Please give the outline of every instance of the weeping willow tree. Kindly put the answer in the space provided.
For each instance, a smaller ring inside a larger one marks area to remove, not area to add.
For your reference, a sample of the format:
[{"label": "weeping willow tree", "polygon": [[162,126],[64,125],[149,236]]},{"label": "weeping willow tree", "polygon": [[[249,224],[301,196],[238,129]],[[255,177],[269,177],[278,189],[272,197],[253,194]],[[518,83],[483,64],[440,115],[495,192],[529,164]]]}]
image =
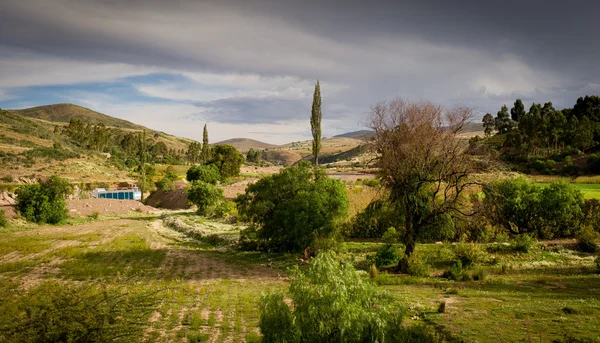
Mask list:
[{"label": "weeping willow tree", "polygon": [[468,215],[464,210],[464,193],[472,183],[469,177],[471,166],[464,146],[457,137],[472,115],[472,109],[464,107],[446,109],[439,105],[427,101],[409,102],[399,98],[390,102],[382,102],[371,108],[370,115],[370,127],[375,131],[374,146],[379,155],[378,162],[381,169],[382,184],[389,190],[390,202],[394,207],[398,218],[404,218],[404,229],[400,237],[405,246],[405,257],[398,262],[397,271],[408,272],[408,260],[414,251],[418,239],[431,234],[431,230],[438,230],[453,215]]}]

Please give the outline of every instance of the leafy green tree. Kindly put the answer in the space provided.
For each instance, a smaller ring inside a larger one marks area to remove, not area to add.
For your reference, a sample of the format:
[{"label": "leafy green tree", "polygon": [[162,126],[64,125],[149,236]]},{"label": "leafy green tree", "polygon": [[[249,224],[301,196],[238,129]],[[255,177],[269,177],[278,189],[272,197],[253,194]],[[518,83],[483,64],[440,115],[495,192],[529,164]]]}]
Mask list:
[{"label": "leafy green tree", "polygon": [[581,97],[577,99],[575,106],[573,108],[572,114],[576,116],[580,121],[585,115],[591,121],[596,123],[600,122],[600,96],[585,96],[585,98]]},{"label": "leafy green tree", "polygon": [[198,180],[193,181],[190,187],[187,192],[189,201],[190,201],[196,205],[198,209],[198,213],[202,215],[207,215],[210,207],[216,205],[224,199],[223,190],[219,188],[212,184]]},{"label": "leafy green tree", "polygon": [[219,170],[216,165],[202,165],[198,166],[194,166],[189,169],[186,174],[186,179],[191,182],[196,181],[202,181],[211,184],[216,185],[220,179],[220,175]]},{"label": "leafy green tree", "polygon": [[579,190],[569,184],[563,183],[552,184],[544,189],[522,178],[495,181],[484,188],[484,207],[488,218],[495,224],[500,225],[512,234],[534,234],[541,238],[564,237],[572,236],[579,227],[583,218],[583,198]]},{"label": "leafy green tree", "polygon": [[499,134],[504,134],[509,132],[512,130],[513,124],[508,113],[508,108],[504,104],[501,109],[497,114],[497,115],[495,119],[495,127]]},{"label": "leafy green tree", "polygon": [[202,150],[201,154],[203,163],[207,163],[211,158],[211,151],[209,143],[209,140],[207,126],[205,123],[203,131],[203,139]]},{"label": "leafy green tree", "polygon": [[52,176],[47,180],[36,184],[19,187],[16,191],[17,197],[16,209],[29,221],[39,223],[58,224],[67,218],[67,214],[65,198],[73,190],[69,182],[56,176]]},{"label": "leafy green tree", "polygon": [[215,145],[211,150],[212,157],[208,164],[212,164],[216,166],[219,170],[222,179],[234,176],[238,176],[240,172],[240,168],[244,160],[244,159],[240,152],[234,147],[230,145]]},{"label": "leafy green tree", "polygon": [[593,127],[591,122],[587,116],[583,116],[579,122],[578,128],[577,128],[575,136],[573,138],[573,143],[574,147],[579,148],[577,149],[585,150],[593,145],[594,141],[594,134]]},{"label": "leafy green tree", "polygon": [[258,150],[255,150],[252,148],[251,147],[247,153],[246,160],[248,162],[254,163],[258,163],[261,161],[262,157],[262,152]]},{"label": "leafy green tree", "polygon": [[582,223],[584,216],[584,199],[582,193],[575,187],[563,181],[558,183],[554,183],[542,189],[540,193],[540,222],[538,230],[538,235],[543,238],[564,237],[572,237],[579,229]]},{"label": "leafy green tree", "polygon": [[559,150],[559,144],[563,142],[562,137],[563,139],[564,131],[567,125],[567,118],[563,115],[562,111],[555,110],[549,113],[549,126],[548,124],[549,129],[548,133],[550,137],[552,145],[553,145],[555,150]]},{"label": "leafy green tree", "polygon": [[295,166],[289,167],[276,174],[265,177],[247,187],[245,194],[238,196],[235,201],[240,213],[245,216],[258,227],[257,238],[264,240],[269,249],[276,251],[299,252],[310,246],[319,237],[331,237],[336,231],[336,227],[347,213],[348,207],[348,199],[343,184],[338,180],[328,178],[324,172],[311,167],[310,163],[304,161]]},{"label": "leafy green tree", "polygon": [[202,145],[200,143],[196,142],[192,142],[188,145],[188,149],[186,153],[186,156],[189,161],[193,163],[197,163],[202,160],[201,150],[203,149]]},{"label": "leafy green tree", "polygon": [[510,112],[511,112],[511,118],[513,121],[518,123],[522,117],[526,114],[523,103],[521,99],[517,99],[515,102],[513,107]]},{"label": "leafy green tree", "polygon": [[320,86],[319,81],[317,81],[314,92],[313,97],[313,101],[311,113],[311,120],[310,120],[313,139],[312,146],[312,153],[315,159],[315,165],[319,166],[318,165],[318,156],[320,152],[321,148],[321,120],[322,118],[321,103]]},{"label": "leafy green tree", "polygon": [[495,126],[495,122],[494,118],[490,113],[486,113],[483,118],[482,120],[484,129],[484,132],[486,136],[491,136],[494,130]]}]

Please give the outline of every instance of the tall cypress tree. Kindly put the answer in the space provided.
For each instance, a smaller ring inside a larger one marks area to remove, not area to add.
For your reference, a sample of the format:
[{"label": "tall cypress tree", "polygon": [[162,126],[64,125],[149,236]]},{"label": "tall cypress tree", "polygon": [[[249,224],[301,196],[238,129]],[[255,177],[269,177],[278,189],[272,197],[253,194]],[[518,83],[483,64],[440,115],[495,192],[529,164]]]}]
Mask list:
[{"label": "tall cypress tree", "polygon": [[207,125],[205,124],[204,126],[203,135],[202,156],[202,162],[205,163],[210,159],[210,150],[208,134]]},{"label": "tall cypress tree", "polygon": [[322,118],[321,103],[320,86],[319,81],[317,81],[314,92],[313,97],[312,109],[311,114],[311,129],[313,137],[312,148],[312,153],[315,158],[315,165],[318,166],[318,156],[321,149],[321,120]]}]

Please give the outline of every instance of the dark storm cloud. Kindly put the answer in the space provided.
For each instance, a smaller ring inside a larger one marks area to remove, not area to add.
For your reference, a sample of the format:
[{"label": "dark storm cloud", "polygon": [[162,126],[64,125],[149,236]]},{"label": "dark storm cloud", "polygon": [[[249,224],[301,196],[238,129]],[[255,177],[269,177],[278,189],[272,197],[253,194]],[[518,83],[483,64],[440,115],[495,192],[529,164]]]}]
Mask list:
[{"label": "dark storm cloud", "polygon": [[[600,31],[600,23],[597,19],[600,3],[591,1],[552,2],[548,1],[343,1],[287,1],[273,0],[251,1],[128,1],[6,0],[0,3],[0,55],[19,49],[42,56],[93,64],[118,63],[123,75],[135,75],[156,67],[160,72],[259,75],[261,79],[244,88],[243,97],[235,93],[209,97],[199,91],[184,97],[176,93],[181,87],[152,88],[152,95],[163,99],[186,100],[203,109],[210,119],[225,123],[245,123],[282,122],[304,118],[310,105],[310,92],[306,86],[318,78],[331,83],[334,90],[323,87],[326,115],[360,122],[371,104],[400,95],[413,99],[428,99],[448,104],[463,102],[479,108],[482,112],[493,111],[503,103],[511,103],[517,97],[536,102],[554,101],[556,105],[571,106],[579,95],[599,91],[600,69],[596,67],[600,49],[595,40]],[[303,94],[291,97],[279,97],[288,85],[284,83],[302,82]],[[204,77],[197,77],[198,89],[204,90],[213,86]],[[231,77],[227,88],[236,88],[238,79]],[[129,65],[142,69],[130,70]]]}]

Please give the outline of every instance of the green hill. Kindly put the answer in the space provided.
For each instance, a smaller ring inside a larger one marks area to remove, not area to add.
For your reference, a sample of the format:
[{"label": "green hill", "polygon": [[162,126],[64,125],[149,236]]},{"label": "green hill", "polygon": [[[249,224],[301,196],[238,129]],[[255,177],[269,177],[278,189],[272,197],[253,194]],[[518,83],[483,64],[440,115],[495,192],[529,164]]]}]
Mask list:
[{"label": "green hill", "polygon": [[97,124],[101,123],[107,126],[121,128],[142,130],[145,127],[134,124],[128,121],[112,117],[92,110],[84,107],[72,104],[53,104],[25,109],[15,110],[8,110],[8,112],[31,118],[40,119],[52,122],[67,123],[72,119],[78,119],[84,122]]}]

